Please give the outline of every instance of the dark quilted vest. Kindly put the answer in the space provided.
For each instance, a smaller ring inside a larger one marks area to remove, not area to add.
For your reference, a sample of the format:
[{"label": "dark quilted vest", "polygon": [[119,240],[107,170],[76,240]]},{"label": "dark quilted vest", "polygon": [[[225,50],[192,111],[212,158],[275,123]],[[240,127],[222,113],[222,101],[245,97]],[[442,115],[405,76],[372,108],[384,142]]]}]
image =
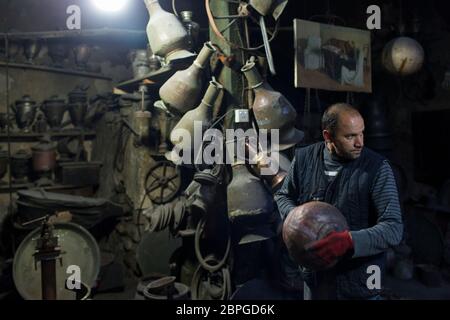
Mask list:
[{"label": "dark quilted vest", "polygon": [[[337,207],[346,218],[351,231],[368,228],[376,224],[377,214],[373,206],[370,196],[370,189],[374,178],[384,159],[380,156],[367,148],[363,148],[361,155],[358,159],[346,163],[333,181],[329,184],[324,172],[323,152],[325,145],[322,141],[296,151],[296,163],[300,174],[297,183],[300,193],[297,200],[298,205],[315,199],[329,203]],[[314,272],[307,270],[303,272],[305,281],[313,286],[315,282],[326,282],[326,296],[321,299],[364,299],[380,293],[375,289],[367,289],[367,279],[371,274],[367,274],[367,268],[371,265],[376,265],[384,270],[384,253],[373,256],[341,260],[335,267],[328,271]]]}]

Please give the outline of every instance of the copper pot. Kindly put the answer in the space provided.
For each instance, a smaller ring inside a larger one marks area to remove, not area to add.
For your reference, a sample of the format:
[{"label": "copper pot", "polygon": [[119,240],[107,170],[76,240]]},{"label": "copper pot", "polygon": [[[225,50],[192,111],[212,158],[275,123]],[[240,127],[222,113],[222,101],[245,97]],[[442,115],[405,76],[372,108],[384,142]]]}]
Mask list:
[{"label": "copper pot", "polygon": [[44,137],[38,144],[32,147],[32,162],[33,170],[37,173],[43,173],[51,171],[55,168],[56,164],[56,147],[54,143],[48,137]]},{"label": "copper pot", "polygon": [[324,202],[312,201],[301,205],[293,209],[287,217],[283,225],[282,235],[287,248],[291,256],[299,265],[315,270],[327,269],[333,267],[338,261],[336,260],[327,265],[322,261],[317,259],[309,253],[305,249],[308,244],[323,238],[333,231],[341,232],[349,229],[345,218],[336,207]]},{"label": "copper pot", "polygon": [[184,284],[175,281],[176,277],[168,276],[151,282],[146,286],[143,293],[146,299],[151,300],[187,300],[189,292],[189,287]]}]

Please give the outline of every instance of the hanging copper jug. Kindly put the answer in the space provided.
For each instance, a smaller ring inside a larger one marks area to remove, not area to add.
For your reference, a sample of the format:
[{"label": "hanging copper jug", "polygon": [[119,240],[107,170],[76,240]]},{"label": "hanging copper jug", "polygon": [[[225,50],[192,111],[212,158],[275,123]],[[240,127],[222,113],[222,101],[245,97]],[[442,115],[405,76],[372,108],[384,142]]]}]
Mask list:
[{"label": "hanging copper jug", "polygon": [[165,58],[167,62],[177,59],[182,59],[195,55],[187,50],[189,41],[187,32],[182,24],[175,15],[164,10],[161,7],[158,0],[144,0],[148,10],[150,18],[148,22],[146,30],[148,39],[152,52],[157,55]]},{"label": "hanging copper jug", "polygon": [[256,68],[256,64],[252,61],[248,61],[241,70],[246,77],[250,88],[254,89],[255,97],[252,107],[259,129],[275,130],[279,130],[279,142],[276,147],[280,150],[285,150],[295,145],[303,139],[304,133],[293,126],[297,116],[297,113],[294,108],[286,98],[281,93],[274,90],[262,77]]},{"label": "hanging copper jug", "polygon": [[216,51],[211,42],[206,42],[196,59],[189,68],[177,72],[162,85],[159,91],[160,97],[169,108],[176,113],[183,114],[195,107],[198,103],[203,85],[203,71],[211,56]]},{"label": "hanging copper jug", "polygon": [[267,223],[268,219],[274,210],[273,198],[264,183],[257,177],[251,174],[243,161],[235,161],[232,167],[233,178],[227,189],[227,200],[228,216],[230,220],[235,226],[242,227],[248,227]]},{"label": "hanging copper jug", "polygon": [[[213,79],[210,83],[208,88],[201,102],[198,107],[187,112],[180,120],[173,129],[170,136],[171,142],[176,145],[176,149],[185,151],[192,150],[194,146],[194,138],[198,138],[195,135],[195,125],[201,124],[201,134],[208,129],[211,124],[213,117],[213,106],[220,92],[223,88],[222,85]],[[190,137],[189,141],[185,141],[179,134],[181,129],[186,130]],[[172,155],[168,157],[172,160]]]}]

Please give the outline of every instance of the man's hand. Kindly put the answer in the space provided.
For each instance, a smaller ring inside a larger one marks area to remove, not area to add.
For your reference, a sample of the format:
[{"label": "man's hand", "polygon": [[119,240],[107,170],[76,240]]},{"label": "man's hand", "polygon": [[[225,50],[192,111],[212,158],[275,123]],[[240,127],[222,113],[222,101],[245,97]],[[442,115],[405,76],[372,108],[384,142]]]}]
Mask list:
[{"label": "man's hand", "polygon": [[334,263],[338,259],[347,253],[348,251],[353,249],[353,242],[349,231],[338,232],[334,231],[329,234],[329,235],[322,239],[308,244],[305,248],[308,254],[315,256],[320,259],[328,265]]}]

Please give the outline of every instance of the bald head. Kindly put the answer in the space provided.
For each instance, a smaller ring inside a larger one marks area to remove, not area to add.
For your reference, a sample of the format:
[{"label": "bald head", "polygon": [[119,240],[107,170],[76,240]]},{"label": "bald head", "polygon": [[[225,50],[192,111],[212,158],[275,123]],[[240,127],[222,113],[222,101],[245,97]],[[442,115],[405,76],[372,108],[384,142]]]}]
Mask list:
[{"label": "bald head", "polygon": [[364,145],[364,120],[358,111],[349,104],[339,103],[331,106],[326,110],[322,118],[322,123],[323,135],[326,145],[330,152],[343,159],[351,160],[359,157]]},{"label": "bald head", "polygon": [[348,104],[344,103],[336,103],[327,108],[324,113],[322,117],[322,130],[327,130],[330,134],[334,136],[339,125],[342,120],[343,115],[354,117],[361,117],[360,112],[352,106]]}]

